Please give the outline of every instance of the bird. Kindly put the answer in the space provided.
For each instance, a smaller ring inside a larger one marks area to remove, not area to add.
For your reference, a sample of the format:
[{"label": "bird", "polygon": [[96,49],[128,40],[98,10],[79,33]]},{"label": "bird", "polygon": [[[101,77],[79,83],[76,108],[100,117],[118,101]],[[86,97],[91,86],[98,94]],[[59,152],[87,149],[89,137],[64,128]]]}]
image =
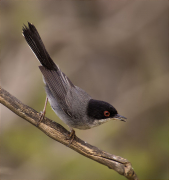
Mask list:
[{"label": "bird", "polygon": [[111,120],[118,120],[126,122],[126,117],[119,115],[116,109],[112,105],[105,101],[99,100],[94,99],[82,89],[79,87],[74,85],[71,81],[60,69],[58,65],[56,65],[48,53],[42,40],[36,28],[32,23],[28,22],[28,27],[24,24],[22,28],[22,34],[24,37],[30,48],[33,52],[41,64],[39,68],[43,76],[43,80],[45,85],[46,97],[45,105],[43,110],[41,113],[40,121],[36,124],[39,125],[45,116],[46,108],[48,100],[53,110],[60,119],[69,127],[70,131],[69,136],[70,142],[71,144],[75,137],[75,132],[74,128],[84,130],[92,128],[100,125]]}]

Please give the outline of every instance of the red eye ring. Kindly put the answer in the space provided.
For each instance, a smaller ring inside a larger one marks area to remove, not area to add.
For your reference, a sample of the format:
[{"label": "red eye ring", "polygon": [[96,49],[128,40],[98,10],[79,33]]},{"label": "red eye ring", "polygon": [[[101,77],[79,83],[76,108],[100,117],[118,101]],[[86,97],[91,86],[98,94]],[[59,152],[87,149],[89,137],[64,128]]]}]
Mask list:
[{"label": "red eye ring", "polygon": [[110,112],[108,111],[104,111],[104,115],[105,117],[109,117],[110,116]]}]

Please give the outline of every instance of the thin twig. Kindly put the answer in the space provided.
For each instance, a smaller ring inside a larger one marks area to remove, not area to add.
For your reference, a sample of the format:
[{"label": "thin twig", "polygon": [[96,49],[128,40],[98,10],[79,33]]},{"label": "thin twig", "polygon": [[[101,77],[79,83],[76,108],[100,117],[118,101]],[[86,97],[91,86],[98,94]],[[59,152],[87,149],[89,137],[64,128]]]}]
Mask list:
[{"label": "thin twig", "polygon": [[[38,127],[36,126],[41,114],[36,111],[28,106],[23,104],[23,103],[2,88],[0,86],[0,103],[7,107],[8,108],[16,114],[29,122],[38,128],[51,138],[67,146],[69,143],[68,136],[70,132],[69,132],[63,127],[59,124],[45,117],[42,121]],[[91,145],[76,137],[70,145],[69,148],[70,148],[81,154],[110,168],[114,170],[125,177],[130,180],[138,180],[137,176],[134,171],[129,161],[121,157],[113,155],[101,150],[96,147]]]}]

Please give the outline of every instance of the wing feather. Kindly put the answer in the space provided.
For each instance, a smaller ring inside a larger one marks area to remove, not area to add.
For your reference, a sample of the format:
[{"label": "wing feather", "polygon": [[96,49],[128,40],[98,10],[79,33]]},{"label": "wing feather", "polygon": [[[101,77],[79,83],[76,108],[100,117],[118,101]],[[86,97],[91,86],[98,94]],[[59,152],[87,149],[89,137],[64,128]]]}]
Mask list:
[{"label": "wing feather", "polygon": [[[72,88],[76,88],[75,87],[72,82],[68,79],[66,75],[59,70],[59,71],[54,70],[50,70],[46,68],[43,66],[39,66],[39,68],[41,71],[44,77],[45,82],[50,90],[53,96],[57,101],[58,103],[64,111],[64,112],[70,116],[74,116],[70,113],[71,111],[71,95],[70,90],[71,92]],[[68,92],[70,94],[69,99],[67,96]]]}]

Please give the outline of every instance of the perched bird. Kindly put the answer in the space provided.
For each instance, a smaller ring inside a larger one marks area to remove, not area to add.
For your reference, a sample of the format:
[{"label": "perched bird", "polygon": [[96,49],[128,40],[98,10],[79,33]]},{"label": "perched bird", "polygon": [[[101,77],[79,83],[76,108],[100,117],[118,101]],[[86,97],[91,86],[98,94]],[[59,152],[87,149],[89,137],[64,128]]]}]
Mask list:
[{"label": "perched bird", "polygon": [[62,121],[68,125],[71,131],[70,138],[74,139],[75,133],[73,128],[82,129],[89,129],[96,126],[100,125],[108,121],[113,120],[117,120],[126,121],[126,118],[118,114],[117,110],[110,104],[106,102],[94,99],[89,95],[82,89],[74,85],[69,79],[59,68],[53,61],[46,50],[46,49],[38,32],[34,25],[28,22],[28,27],[24,25],[22,33],[31,49],[42,65],[38,67],[43,75],[47,97],[42,115],[38,124],[39,124],[45,115],[47,101],[49,101],[51,106],[54,111]]}]

